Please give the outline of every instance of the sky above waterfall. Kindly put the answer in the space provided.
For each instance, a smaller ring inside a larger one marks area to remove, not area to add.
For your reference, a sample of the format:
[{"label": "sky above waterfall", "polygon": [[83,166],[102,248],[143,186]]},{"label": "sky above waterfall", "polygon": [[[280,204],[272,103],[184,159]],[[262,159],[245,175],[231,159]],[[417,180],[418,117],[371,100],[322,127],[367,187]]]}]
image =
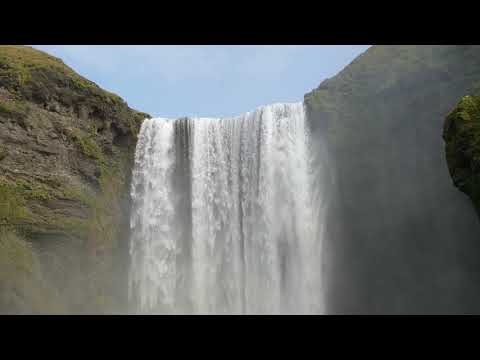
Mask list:
[{"label": "sky above waterfall", "polygon": [[64,62],[80,74],[96,83],[103,88],[119,95],[132,107],[156,117],[202,116],[209,117],[234,116],[254,109],[258,106],[277,102],[295,102],[303,100],[303,95],[315,88],[325,79],[333,76],[369,47],[369,45],[325,45],[309,46],[285,45],[281,46],[239,45],[146,46],[84,45],[35,45],[34,47],[61,58]]}]

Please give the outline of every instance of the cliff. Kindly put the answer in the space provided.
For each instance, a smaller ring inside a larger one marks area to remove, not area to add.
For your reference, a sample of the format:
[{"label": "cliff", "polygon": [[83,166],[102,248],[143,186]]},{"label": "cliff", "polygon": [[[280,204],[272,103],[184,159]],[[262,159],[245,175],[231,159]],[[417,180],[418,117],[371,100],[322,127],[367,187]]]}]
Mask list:
[{"label": "cliff", "polygon": [[445,147],[446,157],[450,173],[454,183],[460,190],[468,195],[472,200],[478,213],[480,214],[480,111],[480,96],[464,96],[448,115],[445,120],[443,137],[445,141]]},{"label": "cliff", "polygon": [[305,95],[305,101],[316,139],[326,144],[330,157],[332,181],[328,184],[332,199],[326,226],[328,308],[331,313],[386,313],[390,314],[421,313],[480,313],[480,241],[480,225],[469,199],[453,186],[445,161],[442,137],[443,120],[461,96],[480,89],[480,46],[372,46],[336,76],[323,82],[318,88]]},{"label": "cliff", "polygon": [[125,277],[129,203],[129,179],[137,135],[141,122],[148,115],[131,109],[120,97],[106,91],[74,72],[59,59],[29,47],[19,46],[0,46],[0,244],[4,249],[0,254],[0,312],[84,312],[121,311],[125,306]]},{"label": "cliff", "polygon": [[[456,185],[476,200],[476,126],[466,122],[475,118],[476,98],[465,99],[451,112],[463,94],[476,94],[480,88],[480,46],[373,46],[338,74],[304,96],[318,151],[328,151],[328,174],[322,174],[330,198],[325,230],[327,311],[331,313],[421,313],[480,313],[480,223],[470,199],[455,188],[449,173],[449,167]],[[123,312],[126,308],[126,283],[130,172],[137,134],[141,122],[147,115],[133,110],[121,99],[78,75],[58,59],[28,47],[0,46],[0,313],[84,313]],[[446,132],[448,168],[445,160],[442,127],[447,116]]]}]

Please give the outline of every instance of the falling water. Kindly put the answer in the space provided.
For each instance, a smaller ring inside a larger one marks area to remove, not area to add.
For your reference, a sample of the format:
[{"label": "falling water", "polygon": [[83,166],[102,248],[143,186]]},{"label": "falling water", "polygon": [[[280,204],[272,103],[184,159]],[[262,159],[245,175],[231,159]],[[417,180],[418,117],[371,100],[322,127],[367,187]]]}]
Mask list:
[{"label": "falling water", "polygon": [[131,221],[132,236],[131,241],[130,299],[138,313],[260,314],[323,313],[323,304],[321,272],[322,206],[318,184],[314,191],[308,128],[302,103],[269,105],[235,118],[214,118],[146,119],[142,125],[136,151],[132,185],[133,207]]}]

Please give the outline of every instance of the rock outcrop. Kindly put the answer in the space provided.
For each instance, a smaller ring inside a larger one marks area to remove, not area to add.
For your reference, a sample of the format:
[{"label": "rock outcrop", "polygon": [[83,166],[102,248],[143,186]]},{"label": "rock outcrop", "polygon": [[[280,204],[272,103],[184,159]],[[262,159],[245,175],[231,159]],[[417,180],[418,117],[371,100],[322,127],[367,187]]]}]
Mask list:
[{"label": "rock outcrop", "polygon": [[480,96],[465,96],[460,101],[446,118],[444,126],[444,131],[443,135],[445,142],[446,157],[450,173],[454,183],[460,190],[468,195],[472,200],[476,208],[478,214],[480,215]]},{"label": "rock outcrop", "polygon": [[38,268],[53,293],[57,294],[55,301],[63,306],[50,307],[53,296],[38,297],[21,291],[19,285],[28,274],[20,274],[17,283],[11,280],[7,285],[0,279],[0,312],[44,312],[51,307],[52,311],[83,312],[121,311],[124,307],[125,275],[129,204],[129,179],[137,135],[141,123],[148,115],[131,109],[120,97],[106,91],[74,72],[59,59],[32,48],[21,46],[0,46],[0,224],[3,242],[15,238],[10,245],[20,244],[18,238],[24,238],[32,247],[21,247],[24,254],[29,248],[39,260]]}]

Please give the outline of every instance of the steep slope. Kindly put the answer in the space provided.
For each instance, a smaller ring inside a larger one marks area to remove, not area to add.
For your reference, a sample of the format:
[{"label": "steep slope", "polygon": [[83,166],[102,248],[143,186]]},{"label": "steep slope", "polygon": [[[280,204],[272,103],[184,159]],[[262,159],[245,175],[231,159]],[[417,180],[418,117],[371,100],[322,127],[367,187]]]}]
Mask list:
[{"label": "steep slope", "polygon": [[480,46],[373,46],[333,78],[325,81],[316,89],[305,96],[308,113],[317,137],[325,142],[331,157],[332,182],[330,186],[333,200],[330,205],[328,226],[327,269],[329,310],[334,313],[480,313],[480,224],[468,199],[453,186],[444,157],[442,138],[442,121],[460,97],[480,87]]},{"label": "steep slope", "polygon": [[446,118],[444,126],[444,138],[446,145],[446,157],[450,173],[454,183],[459,189],[467,194],[472,200],[476,208],[478,214],[480,214],[480,169],[479,165],[480,159],[480,96],[465,96],[460,101]]},{"label": "steep slope", "polygon": [[[0,265],[11,270],[8,283],[0,278],[0,312],[42,312],[46,311],[83,312],[120,311],[125,285],[120,283],[125,268],[128,227],[129,196],[128,185],[137,132],[142,120],[149,115],[132,110],[121,98],[102,89],[77,74],[59,59],[29,47],[19,46],[0,46],[0,220],[3,246],[20,250],[11,252]],[[33,294],[22,286],[28,276],[41,276],[49,286],[48,296],[43,290]],[[17,269],[18,262],[14,257],[22,254],[38,259],[37,270],[24,273]],[[22,238],[32,245],[24,246]]]}]

